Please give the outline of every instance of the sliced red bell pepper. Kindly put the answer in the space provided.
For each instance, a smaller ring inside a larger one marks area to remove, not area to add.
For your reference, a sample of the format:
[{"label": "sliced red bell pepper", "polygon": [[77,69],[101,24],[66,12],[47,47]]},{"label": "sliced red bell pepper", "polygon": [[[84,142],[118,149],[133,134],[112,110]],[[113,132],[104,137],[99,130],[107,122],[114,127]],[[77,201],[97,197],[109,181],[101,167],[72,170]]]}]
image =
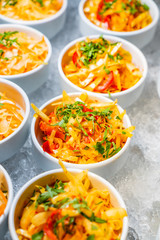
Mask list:
[{"label": "sliced red bell pepper", "polygon": [[84,107],[83,108],[82,111],[85,112],[93,112],[93,110],[86,107],[86,106],[82,104],[80,105]]},{"label": "sliced red bell pepper", "polygon": [[109,15],[107,15],[104,19],[103,21],[105,24],[106,29],[110,28],[110,24],[111,16]]},{"label": "sliced red bell pepper", "polygon": [[72,57],[72,60],[75,65],[79,68],[81,68],[80,64],[78,62],[78,55],[77,51],[75,51]]},{"label": "sliced red bell pepper", "polygon": [[51,148],[55,150],[59,148],[59,144],[57,143],[58,144],[55,143],[51,145]]},{"label": "sliced red bell pepper", "polygon": [[129,88],[123,88],[120,90],[124,91],[128,89]]},{"label": "sliced red bell pepper", "polygon": [[112,85],[112,89],[113,87],[115,90],[119,90],[118,89],[116,85]]},{"label": "sliced red bell pepper", "polygon": [[57,130],[55,136],[56,137],[61,139],[65,142],[67,142],[69,140],[69,136],[65,136],[65,133],[61,131]]},{"label": "sliced red bell pepper", "polygon": [[52,240],[57,240],[57,237],[53,232],[48,226],[49,225],[45,224],[43,230],[46,235]]},{"label": "sliced red bell pepper", "polygon": [[47,135],[50,135],[52,131],[55,127],[51,126],[50,126],[46,123],[42,121],[41,120],[39,127],[40,125],[40,129]]},{"label": "sliced red bell pepper", "polygon": [[47,141],[43,143],[42,147],[44,152],[46,152],[50,154],[51,152],[52,154],[52,151],[49,141]]},{"label": "sliced red bell pepper", "polygon": [[47,223],[44,225],[43,230],[46,235],[52,240],[57,240],[57,236],[53,233],[53,226],[55,222],[57,217],[61,214],[61,209],[56,209],[56,210],[52,212],[51,216],[47,219]]},{"label": "sliced red bell pepper", "polygon": [[108,90],[109,85],[110,87],[112,83],[113,83],[114,79],[113,71],[111,71],[107,76],[107,78],[99,85],[95,88],[95,91],[100,92],[104,92],[107,88]]},{"label": "sliced red bell pepper", "polygon": [[101,0],[101,1],[98,6],[97,15],[97,19],[100,21],[102,21],[103,18],[101,14],[100,13],[104,5],[104,0]]},{"label": "sliced red bell pepper", "polygon": [[105,17],[104,18],[102,14],[100,14],[105,4],[105,2],[111,2],[114,0],[101,0],[101,1],[98,6],[97,15],[97,19],[100,21],[108,24],[108,28],[109,26],[111,16],[109,15]]}]

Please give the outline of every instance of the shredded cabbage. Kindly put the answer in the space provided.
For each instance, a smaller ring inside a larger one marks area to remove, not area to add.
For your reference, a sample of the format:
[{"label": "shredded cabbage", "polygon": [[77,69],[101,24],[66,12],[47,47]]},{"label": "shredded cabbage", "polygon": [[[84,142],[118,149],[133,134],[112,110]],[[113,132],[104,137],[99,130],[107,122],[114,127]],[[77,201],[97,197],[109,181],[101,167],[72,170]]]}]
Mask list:
[{"label": "shredded cabbage", "polygon": [[43,64],[47,56],[48,52],[48,48],[46,43],[44,37],[40,38],[37,39],[32,37],[25,33],[16,31],[14,32],[6,31],[8,32],[0,33],[0,75],[13,75],[28,72],[34,69]]}]

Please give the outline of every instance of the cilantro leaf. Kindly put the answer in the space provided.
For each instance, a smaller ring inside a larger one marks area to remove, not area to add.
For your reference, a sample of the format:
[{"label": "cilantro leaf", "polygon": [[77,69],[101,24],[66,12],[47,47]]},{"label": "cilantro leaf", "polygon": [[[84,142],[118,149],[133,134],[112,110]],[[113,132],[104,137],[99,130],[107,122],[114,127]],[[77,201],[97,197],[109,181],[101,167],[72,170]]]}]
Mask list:
[{"label": "cilantro leaf", "polygon": [[7,5],[11,6],[15,6],[17,4],[18,0],[5,0],[5,3],[3,7],[6,7]]},{"label": "cilantro leaf", "polygon": [[144,10],[148,11],[150,9],[148,5],[144,3],[142,6],[143,6]]},{"label": "cilantro leaf", "polygon": [[95,235],[93,234],[94,235],[89,235],[87,238],[87,240],[95,240]]},{"label": "cilantro leaf", "polygon": [[32,240],[41,240],[42,239],[44,234],[43,231],[41,231],[37,233],[32,235]]},{"label": "cilantro leaf", "polygon": [[101,154],[104,154],[105,150],[104,147],[101,142],[97,142],[96,145],[93,146],[95,149],[96,150]]},{"label": "cilantro leaf", "polygon": [[44,6],[43,0],[32,0],[35,4],[36,2],[40,4],[41,8],[42,7]]},{"label": "cilantro leaf", "polygon": [[4,104],[2,103],[0,103],[0,110]]}]

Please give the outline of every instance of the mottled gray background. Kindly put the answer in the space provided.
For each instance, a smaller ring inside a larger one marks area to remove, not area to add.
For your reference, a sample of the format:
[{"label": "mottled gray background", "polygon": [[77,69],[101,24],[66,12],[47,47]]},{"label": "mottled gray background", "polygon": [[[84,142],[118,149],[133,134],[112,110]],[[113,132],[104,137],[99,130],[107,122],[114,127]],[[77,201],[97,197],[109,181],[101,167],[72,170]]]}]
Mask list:
[{"label": "mottled gray background", "polygon": [[[121,194],[128,208],[130,232],[127,240],[139,240],[137,239],[150,240],[155,239],[160,221],[160,100],[157,93],[156,84],[160,77],[160,22],[154,40],[146,47],[142,50],[146,57],[149,65],[149,72],[144,92],[138,101],[131,107],[127,111],[132,123],[136,128],[131,144],[129,157],[125,166],[111,181],[111,182]],[[52,61],[49,78],[43,86],[35,92],[29,95],[30,101],[36,104],[38,107],[48,100],[60,94],[62,90],[59,84],[59,76],[57,66],[57,59],[62,48],[71,41],[81,36],[78,25],[79,21],[78,10],[78,6],[79,0],[69,0],[69,4],[67,14],[67,18],[64,29],[51,41],[53,49]],[[13,157],[9,159],[2,164],[6,169],[12,178],[15,195],[20,187],[33,177],[42,172],[42,169],[38,168],[35,163],[34,154],[32,156],[32,147],[30,135],[29,138],[23,148]],[[9,240],[9,232],[4,239]],[[157,3],[160,7],[160,1],[156,0]],[[0,235],[0,240],[3,238]]]}]

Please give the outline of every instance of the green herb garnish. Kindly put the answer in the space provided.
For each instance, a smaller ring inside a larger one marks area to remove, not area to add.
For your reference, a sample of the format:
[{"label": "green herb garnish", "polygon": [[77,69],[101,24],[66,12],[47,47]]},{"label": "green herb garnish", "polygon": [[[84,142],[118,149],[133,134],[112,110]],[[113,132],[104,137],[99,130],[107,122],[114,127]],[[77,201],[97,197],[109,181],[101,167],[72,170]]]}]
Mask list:
[{"label": "green herb garnish", "polygon": [[93,234],[94,235],[89,235],[87,238],[87,240],[95,240],[95,235]]},{"label": "green herb garnish", "polygon": [[11,6],[15,6],[18,2],[18,0],[5,0],[5,3],[3,7],[6,7],[7,5]]},{"label": "green herb garnish", "polygon": [[42,239],[44,234],[43,231],[41,231],[33,235],[32,236],[32,240],[41,240]]},{"label": "green herb garnish", "polygon": [[43,0],[32,0],[35,4],[36,2],[40,4],[41,8],[42,7],[44,6]]}]

